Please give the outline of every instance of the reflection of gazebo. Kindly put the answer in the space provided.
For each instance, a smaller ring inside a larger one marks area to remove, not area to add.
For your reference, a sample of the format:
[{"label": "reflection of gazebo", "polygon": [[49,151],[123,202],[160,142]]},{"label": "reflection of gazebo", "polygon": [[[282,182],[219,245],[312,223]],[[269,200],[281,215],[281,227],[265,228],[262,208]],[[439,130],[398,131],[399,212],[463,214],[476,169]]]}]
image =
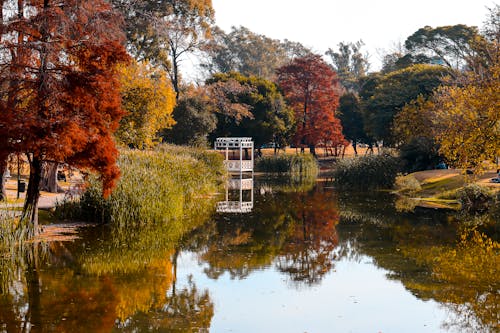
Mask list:
[{"label": "reflection of gazebo", "polygon": [[[238,178],[233,178],[229,180],[226,187],[225,200],[217,203],[217,212],[224,213],[246,213],[250,212],[253,208],[253,178],[242,178],[241,176]],[[239,198],[234,200],[230,200],[230,197],[234,197],[236,196]]]},{"label": "reflection of gazebo", "polygon": [[223,151],[225,158],[224,164],[231,175],[231,172],[234,177],[229,179],[226,187],[225,200],[217,203],[217,212],[226,213],[245,213],[250,212],[253,208],[253,173],[254,161],[253,157],[254,153],[253,148],[254,148],[252,139],[247,137],[225,137],[223,138],[217,138],[214,145],[216,150]]},{"label": "reflection of gazebo", "polygon": [[[224,164],[229,172],[253,172],[254,162],[253,157],[254,153],[253,150],[254,148],[252,139],[247,137],[226,137],[222,138],[217,138],[215,144],[215,150],[225,151],[225,159]],[[250,154],[247,152],[250,148]]]}]

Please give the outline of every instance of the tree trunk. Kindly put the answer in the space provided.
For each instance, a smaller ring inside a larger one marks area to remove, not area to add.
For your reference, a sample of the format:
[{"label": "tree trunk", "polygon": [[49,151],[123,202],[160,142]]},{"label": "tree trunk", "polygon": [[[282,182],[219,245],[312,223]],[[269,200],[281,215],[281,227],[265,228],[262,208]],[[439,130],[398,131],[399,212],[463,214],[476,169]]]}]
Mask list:
[{"label": "tree trunk", "polygon": [[28,258],[28,266],[26,270],[26,279],[28,295],[28,310],[26,315],[29,323],[33,325],[38,331],[43,332],[43,323],[41,313],[41,292],[42,290],[41,279],[39,275],[38,252],[38,244],[33,244],[32,252],[31,254],[32,258]]},{"label": "tree trunk", "polygon": [[0,157],[0,201],[3,201],[7,199],[7,196],[5,187],[6,177],[5,179],[5,174],[7,167],[7,158],[4,158]]},{"label": "tree trunk", "polygon": [[34,156],[30,161],[30,170],[29,181],[22,215],[21,219],[25,224],[26,222],[31,234],[36,235],[39,233],[38,227],[38,206],[40,194],[40,189],[42,169],[42,161],[38,156]]},{"label": "tree trunk", "polygon": [[58,184],[57,179],[57,175],[58,163],[54,162],[43,162],[40,190],[52,193],[63,192],[62,188]]},{"label": "tree trunk", "polygon": [[310,152],[314,157],[316,157],[316,152],[315,147],[314,145],[311,145],[309,146]]}]

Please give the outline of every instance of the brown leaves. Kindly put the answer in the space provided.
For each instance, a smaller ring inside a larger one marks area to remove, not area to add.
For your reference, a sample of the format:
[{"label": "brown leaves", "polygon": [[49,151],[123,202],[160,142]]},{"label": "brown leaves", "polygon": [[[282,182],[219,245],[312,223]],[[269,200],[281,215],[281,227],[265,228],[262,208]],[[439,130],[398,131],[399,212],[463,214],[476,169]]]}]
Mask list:
[{"label": "brown leaves", "polygon": [[[119,85],[114,68],[117,63],[128,61],[128,56],[123,46],[124,36],[120,28],[122,21],[107,2],[99,0],[84,1],[67,0],[56,2],[31,2],[25,18],[4,22],[4,31],[12,31],[19,38],[10,38],[2,44],[9,49],[11,58],[3,57],[5,71],[0,74],[5,83],[2,88],[6,103],[4,107],[13,116],[0,118],[0,126],[10,128],[9,141],[17,143],[16,149],[39,157],[97,171],[102,175],[105,193],[110,190],[119,174],[116,164],[117,151],[112,136],[123,113],[120,103]],[[15,149],[1,146],[1,149]]]},{"label": "brown leaves", "polygon": [[311,145],[315,145],[322,141],[343,141],[343,137],[341,131],[340,121],[335,117],[335,111],[339,104],[339,90],[337,77],[335,72],[323,61],[319,55],[310,55],[300,58],[296,58],[291,64],[281,67],[278,71],[278,81],[280,86],[283,90],[286,98],[295,112],[297,123],[297,130],[295,138],[296,143]]}]

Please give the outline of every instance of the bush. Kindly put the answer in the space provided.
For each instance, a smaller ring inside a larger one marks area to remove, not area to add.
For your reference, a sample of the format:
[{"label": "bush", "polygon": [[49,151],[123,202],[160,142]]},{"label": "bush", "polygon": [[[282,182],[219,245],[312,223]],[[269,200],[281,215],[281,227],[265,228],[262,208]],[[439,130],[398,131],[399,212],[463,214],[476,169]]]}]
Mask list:
[{"label": "bush", "polygon": [[259,172],[278,173],[285,173],[316,176],[319,171],[319,167],[315,158],[311,154],[289,155],[282,154],[284,155],[268,156],[261,157],[256,160],[255,170]]},{"label": "bush", "polygon": [[108,199],[103,199],[100,182],[95,178],[91,179],[86,190],[77,203],[64,203],[57,207],[56,212],[60,218],[77,218],[104,223],[111,223],[126,226],[157,224],[180,219],[190,211],[190,206],[200,197],[209,195],[217,190],[217,184],[224,173],[222,157],[215,153],[189,148],[169,146],[163,146],[155,151],[121,150],[118,164],[121,171],[121,177],[116,188]]},{"label": "bush", "polygon": [[336,185],[342,187],[347,187],[353,189],[382,188],[392,188],[394,184],[395,179],[401,168],[401,162],[399,158],[388,155],[370,155],[361,157],[349,159],[345,159],[338,161],[332,174]]},{"label": "bush", "polygon": [[489,207],[491,202],[494,200],[492,192],[487,188],[483,186],[476,184],[470,184],[456,191],[458,199],[461,204],[463,210],[470,212],[479,212],[486,211]]}]

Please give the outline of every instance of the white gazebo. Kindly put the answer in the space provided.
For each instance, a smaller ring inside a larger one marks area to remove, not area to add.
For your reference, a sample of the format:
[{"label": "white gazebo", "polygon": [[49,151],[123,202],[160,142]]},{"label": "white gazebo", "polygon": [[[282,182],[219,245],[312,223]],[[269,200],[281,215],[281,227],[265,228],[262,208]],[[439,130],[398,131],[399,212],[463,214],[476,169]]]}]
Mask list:
[{"label": "white gazebo", "polygon": [[[231,173],[239,172],[240,174],[244,172],[253,172],[254,164],[254,144],[251,137],[224,137],[222,138],[217,138],[214,145],[215,150],[224,151],[225,153],[225,159],[224,163],[228,171]],[[250,154],[248,154],[248,149],[250,149]]]}]

